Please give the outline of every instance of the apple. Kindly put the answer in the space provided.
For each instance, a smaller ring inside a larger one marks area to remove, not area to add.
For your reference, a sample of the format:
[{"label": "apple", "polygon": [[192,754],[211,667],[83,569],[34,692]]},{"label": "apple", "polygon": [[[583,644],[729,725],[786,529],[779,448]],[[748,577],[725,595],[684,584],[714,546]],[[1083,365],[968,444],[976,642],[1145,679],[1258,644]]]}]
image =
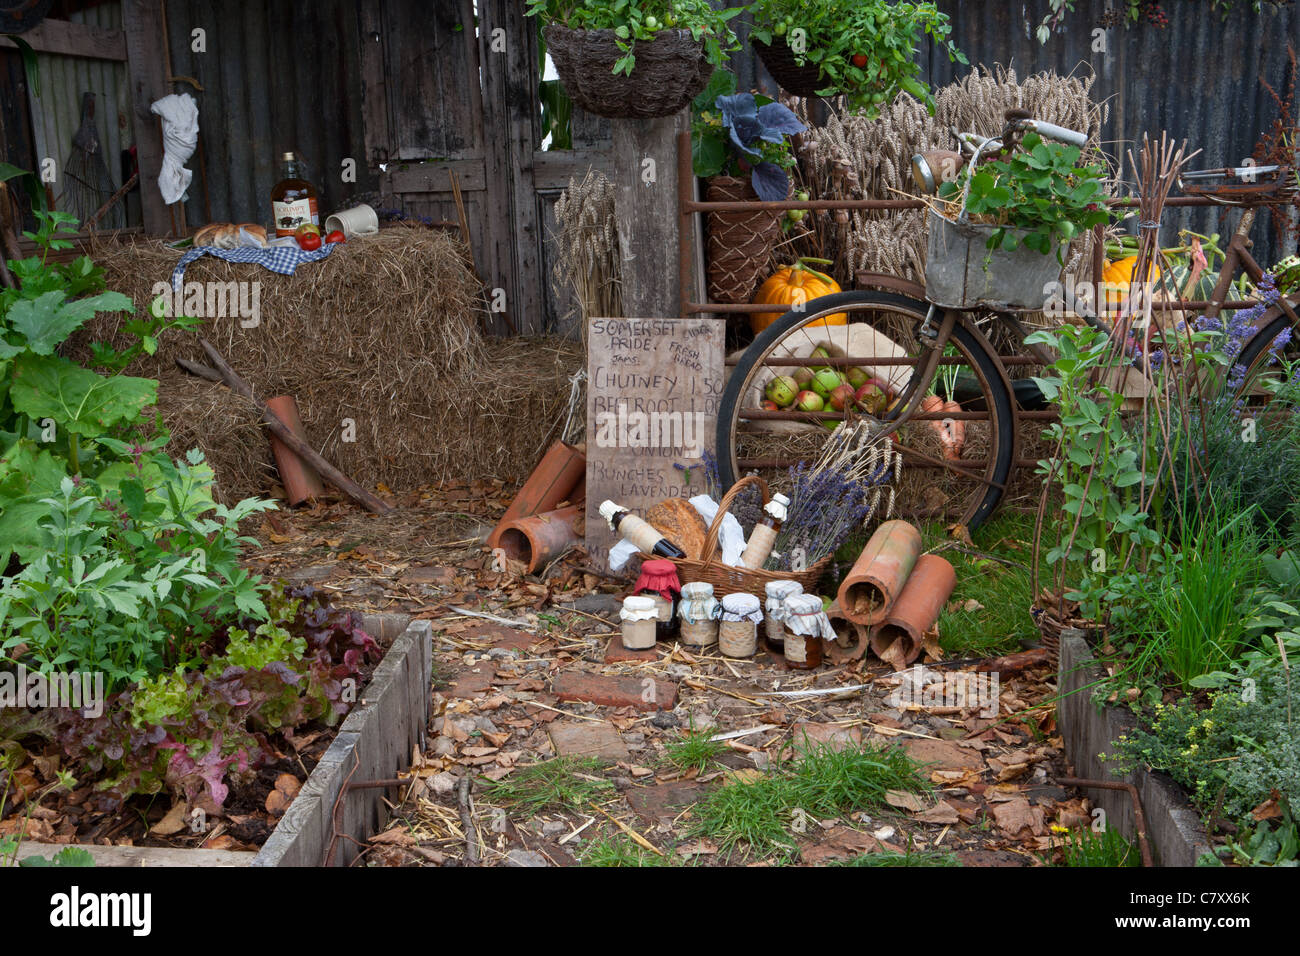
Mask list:
[{"label": "apple", "polygon": [[834,388],[830,394],[830,405],[832,409],[839,412],[843,412],[854,404],[855,400],[855,390],[850,384],[843,384]]},{"label": "apple", "polygon": [[797,406],[799,410],[809,412],[819,412],[824,410],[824,402],[821,396],[814,391],[805,390],[798,393],[796,400]]},{"label": "apple", "polygon": [[850,367],[844,374],[845,381],[856,390],[860,388],[870,380],[870,378],[862,367]]},{"label": "apple", "polygon": [[764,393],[766,398],[780,407],[787,407],[794,401],[797,393],[800,389],[798,384],[793,377],[786,375],[774,377],[767,383]]},{"label": "apple", "polygon": [[805,389],[809,387],[813,378],[813,372],[809,367],[801,366],[792,375],[799,389]]},{"label": "apple", "polygon": [[856,390],[854,399],[868,414],[879,415],[886,407],[888,403],[888,397],[880,387],[873,380],[864,384]]},{"label": "apple", "polygon": [[780,407],[777,403],[769,399],[764,399],[761,403],[761,409],[768,411],[779,411]]},{"label": "apple", "polygon": [[828,367],[815,372],[810,388],[824,400],[828,399],[833,390],[843,384],[843,380],[838,373]]}]

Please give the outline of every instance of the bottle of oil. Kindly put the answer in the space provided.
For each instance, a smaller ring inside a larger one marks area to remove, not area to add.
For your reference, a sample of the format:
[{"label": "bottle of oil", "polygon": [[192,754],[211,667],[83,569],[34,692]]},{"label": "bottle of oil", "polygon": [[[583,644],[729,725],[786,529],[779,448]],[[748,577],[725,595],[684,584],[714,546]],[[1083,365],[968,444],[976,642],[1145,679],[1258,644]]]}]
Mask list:
[{"label": "bottle of oil", "polygon": [[607,500],[600,505],[599,512],[611,529],[633,543],[644,553],[651,553],[667,558],[681,559],[685,557],[685,552],[666,538],[650,524],[612,501]]},{"label": "bottle of oil", "polygon": [[292,151],[282,154],[281,179],[273,188],[271,194],[273,217],[276,236],[290,236],[301,226],[308,223],[320,226],[316,188],[302,177],[301,165]]},{"label": "bottle of oil", "polygon": [[771,552],[777,536],[787,515],[788,497],[778,493],[764,507],[764,514],[751,533],[747,546],[741,556],[740,561],[744,567],[752,569],[761,569]]}]

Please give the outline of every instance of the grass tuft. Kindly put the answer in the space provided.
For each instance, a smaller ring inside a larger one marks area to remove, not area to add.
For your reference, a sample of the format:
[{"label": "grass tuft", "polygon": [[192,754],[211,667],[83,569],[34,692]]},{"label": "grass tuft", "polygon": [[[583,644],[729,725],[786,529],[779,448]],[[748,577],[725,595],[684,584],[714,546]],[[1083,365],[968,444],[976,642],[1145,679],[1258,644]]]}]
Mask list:
[{"label": "grass tuft", "polygon": [[592,776],[602,769],[602,762],[596,758],[562,757],[518,768],[513,773],[499,781],[487,781],[482,792],[486,801],[510,807],[527,819],[544,810],[586,810],[591,802],[609,793],[613,788],[613,782]]},{"label": "grass tuft", "polygon": [[728,749],[724,742],[710,740],[713,731],[698,731],[690,730],[681,735],[678,739],[666,746],[664,758],[680,772],[684,773],[693,768],[699,773],[703,773],[711,762]]},{"label": "grass tuft", "polygon": [[801,758],[773,769],[768,775],[750,782],[732,782],[712,792],[692,808],[691,834],[715,839],[724,854],[744,846],[758,853],[791,856],[797,851],[796,833],[812,819],[831,817],[845,813],[884,806],[887,790],[923,791],[928,788],[915,763],[898,747],[883,749],[867,746],[836,751],[823,746],[810,751]]}]

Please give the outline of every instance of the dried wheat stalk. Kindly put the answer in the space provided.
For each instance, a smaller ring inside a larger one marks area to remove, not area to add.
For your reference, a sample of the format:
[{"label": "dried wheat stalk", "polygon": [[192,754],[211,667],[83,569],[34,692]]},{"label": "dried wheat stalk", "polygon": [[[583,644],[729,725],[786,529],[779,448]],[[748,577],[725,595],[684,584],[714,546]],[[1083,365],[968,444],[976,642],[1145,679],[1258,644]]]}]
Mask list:
[{"label": "dried wheat stalk", "polygon": [[568,315],[578,312],[584,332],[591,317],[619,317],[623,316],[618,231],[615,209],[613,183],[599,171],[591,169],[581,181],[571,179],[568,187],[557,200],[554,207],[557,229],[552,238],[557,248],[553,273],[553,289],[560,298],[570,291],[574,305]]},{"label": "dried wheat stalk", "polygon": [[[978,69],[957,82],[935,91],[935,115],[930,115],[920,101],[902,93],[874,121],[858,114],[834,111],[825,125],[804,136],[799,161],[818,198],[895,199],[911,192],[910,156],[927,149],[952,148],[951,127],[994,137],[1002,131],[1004,110],[1017,107],[1051,123],[1090,132],[1091,161],[1099,160],[1098,137],[1108,110],[1090,97],[1094,76],[1061,76],[1053,72],[1037,73],[1020,82],[1012,68]],[[926,250],[926,221],[924,211],[857,211],[825,224],[823,254],[837,263],[837,280],[849,283],[858,270],[886,272],[922,281]],[[1066,274],[1074,274],[1090,262],[1091,236],[1083,236],[1072,245]],[[799,104],[802,119],[807,120],[806,104]]]}]

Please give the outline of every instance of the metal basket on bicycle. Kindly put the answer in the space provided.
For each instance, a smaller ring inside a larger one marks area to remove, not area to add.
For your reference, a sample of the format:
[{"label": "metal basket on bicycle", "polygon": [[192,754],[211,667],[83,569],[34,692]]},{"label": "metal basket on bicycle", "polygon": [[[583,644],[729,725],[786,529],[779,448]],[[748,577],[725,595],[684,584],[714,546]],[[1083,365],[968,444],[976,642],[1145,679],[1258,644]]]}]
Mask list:
[{"label": "metal basket on bicycle", "polygon": [[1056,254],[1045,255],[1022,244],[1011,250],[988,248],[987,243],[996,227],[968,222],[963,202],[961,216],[957,222],[948,219],[932,209],[929,214],[927,257],[925,275],[926,299],[945,308],[968,310],[983,307],[1003,311],[1040,311],[1049,297],[1049,285],[1059,279],[1062,268]]},{"label": "metal basket on bicycle", "polygon": [[[1064,243],[1045,255],[1024,245],[1025,230],[1011,230],[1019,240],[1014,249],[989,249],[988,242],[998,227],[969,222],[967,207],[971,180],[967,178],[958,218],[954,221],[930,208],[925,278],[926,298],[932,303],[947,308],[966,310],[985,308],[1003,311],[1041,311],[1050,296],[1049,288],[1061,275]],[[1086,134],[1032,119],[1017,120],[1017,130],[1029,130],[1078,146],[1086,145]],[[1002,140],[984,139],[975,149],[969,167],[975,168],[982,152],[1002,148]]]}]

